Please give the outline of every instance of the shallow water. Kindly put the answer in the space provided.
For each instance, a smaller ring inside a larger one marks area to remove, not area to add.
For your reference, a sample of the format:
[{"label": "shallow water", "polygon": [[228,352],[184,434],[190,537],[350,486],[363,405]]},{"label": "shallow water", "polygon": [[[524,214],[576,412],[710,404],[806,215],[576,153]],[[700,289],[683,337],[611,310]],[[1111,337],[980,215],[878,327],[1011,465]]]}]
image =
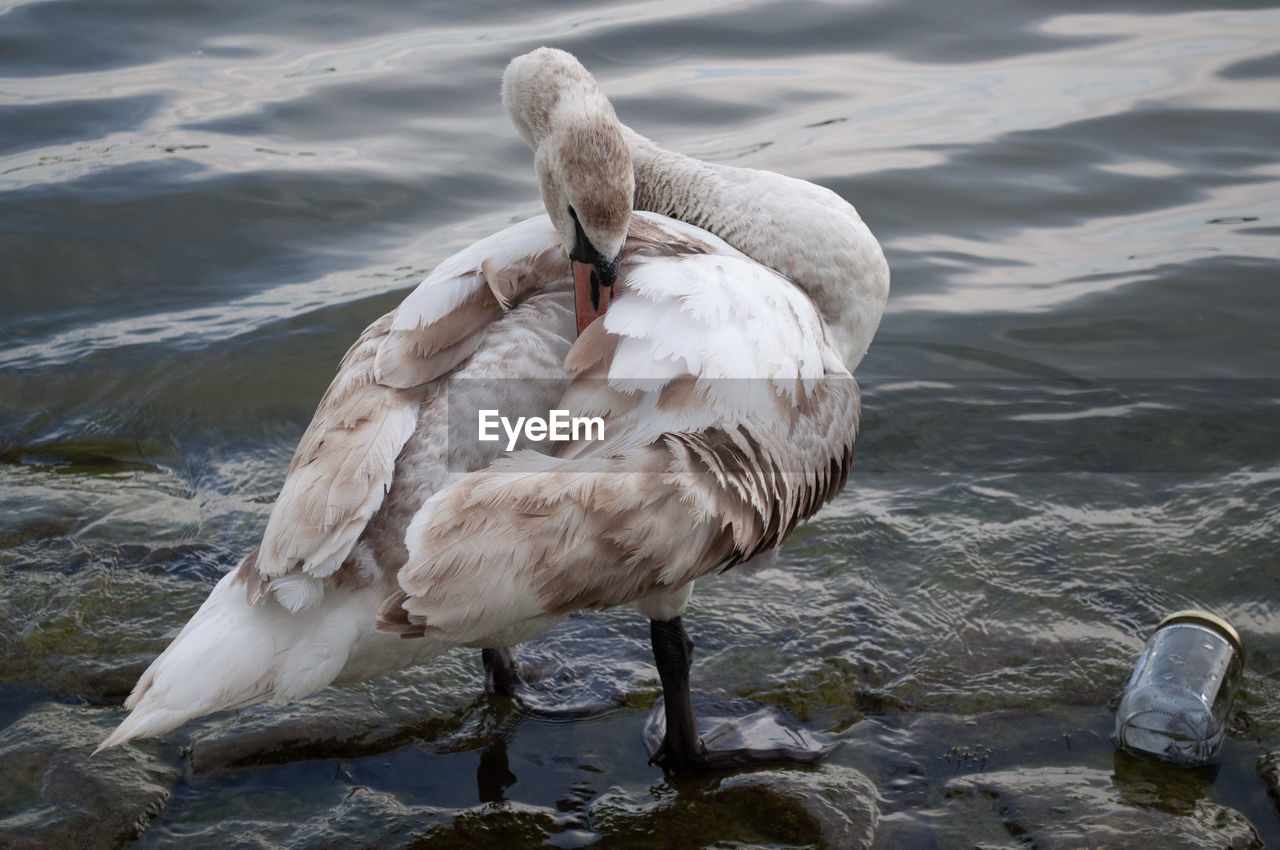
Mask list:
[{"label": "shallow water", "polygon": [[[1076,816],[999,809],[956,778],[1003,777],[1001,804],[1021,793],[1009,776],[1069,767],[1112,783],[1120,797],[1081,817],[1116,821],[1216,804],[1238,812],[1267,845],[1280,845],[1280,819],[1256,762],[1280,749],[1280,436],[1280,349],[1273,340],[1280,311],[1280,9],[1257,3],[1019,3],[591,3],[493,4],[49,2],[0,2],[0,719],[11,743],[49,729],[0,796],[0,827],[115,842],[118,832],[50,805],[42,758],[75,744],[69,763],[109,783],[153,788],[143,846],[220,846],[253,834],[263,844],[322,846],[360,841],[634,846],[812,842],[742,807],[725,819],[703,780],[671,780],[645,764],[640,728],[658,690],[642,620],[626,610],[574,617],[527,650],[552,669],[570,716],[508,711],[480,699],[479,659],[460,653],[397,679],[330,691],[287,709],[256,708],[203,720],[137,750],[149,768],[83,762],[83,747],[118,721],[120,693],[260,534],[296,441],[348,343],[450,251],[540,209],[528,152],[499,107],[496,80],[509,57],[546,42],[574,51],[598,76],[624,121],[669,147],[707,159],[782,171],[832,187],[854,203],[882,241],[893,270],[893,294],[878,336],[861,368],[865,414],[853,479],[841,497],[791,538],[775,568],[702,586],[686,618],[699,645],[693,680],[699,694],[775,702],[842,742],[828,765],[861,770],[880,794],[876,846],[947,847],[1023,840],[1057,847],[1051,828]],[[1112,750],[1110,708],[1148,632],[1166,611],[1204,606],[1236,624],[1250,656],[1221,765],[1195,774],[1133,765]],[[178,748],[205,736],[269,735],[290,721],[370,730],[338,755],[279,751],[243,762],[183,761]]]}]

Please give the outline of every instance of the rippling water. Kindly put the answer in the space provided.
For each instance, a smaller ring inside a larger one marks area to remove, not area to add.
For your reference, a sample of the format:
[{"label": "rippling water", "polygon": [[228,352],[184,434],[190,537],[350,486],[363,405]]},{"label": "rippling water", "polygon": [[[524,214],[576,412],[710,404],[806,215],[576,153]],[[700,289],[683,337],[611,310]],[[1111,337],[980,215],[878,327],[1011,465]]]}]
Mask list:
[{"label": "rippling water", "polygon": [[[642,621],[626,611],[574,618],[527,650],[552,669],[571,716],[502,711],[481,700],[478,660],[461,653],[395,680],[331,691],[288,709],[253,709],[201,721],[138,750],[140,763],[84,762],[84,747],[115,724],[121,691],[261,532],[294,444],[347,345],[445,255],[540,208],[528,152],[500,109],[496,82],[509,57],[546,42],[574,51],[598,76],[624,121],[669,147],[710,160],[773,169],[828,185],[853,202],[881,239],[893,269],[893,295],[877,340],[860,370],[866,414],[853,481],[841,497],[790,540],[777,567],[700,588],[687,618],[699,644],[695,690],[778,703],[843,741],[827,767],[861,770],[879,793],[878,847],[946,847],[1024,839],[1055,847],[1052,814],[1039,823],[1006,782],[1000,807],[971,801],[956,777],[1041,776],[1060,768],[1097,771],[1122,797],[1086,814],[1129,829],[1138,815],[1234,810],[1269,844],[1280,843],[1280,820],[1257,761],[1280,750],[1280,441],[1277,437],[1280,299],[1280,10],[1260,3],[1025,3],[537,3],[188,3],[0,2],[0,724],[3,835],[92,836],[109,845],[134,830],[100,814],[133,806],[155,816],[142,843],[218,846],[251,832],[266,843],[313,846],[414,841],[699,846],[721,841],[807,843],[750,813],[718,820],[704,782],[669,780],[645,764],[639,729],[658,690]],[[1207,774],[1136,770],[1111,750],[1109,707],[1151,626],[1168,610],[1214,609],[1241,629],[1250,659],[1221,766]],[[331,756],[278,744],[282,729],[360,730]],[[59,803],[58,771],[70,771],[87,802]],[[177,747],[207,736],[206,760],[180,761]]]}]

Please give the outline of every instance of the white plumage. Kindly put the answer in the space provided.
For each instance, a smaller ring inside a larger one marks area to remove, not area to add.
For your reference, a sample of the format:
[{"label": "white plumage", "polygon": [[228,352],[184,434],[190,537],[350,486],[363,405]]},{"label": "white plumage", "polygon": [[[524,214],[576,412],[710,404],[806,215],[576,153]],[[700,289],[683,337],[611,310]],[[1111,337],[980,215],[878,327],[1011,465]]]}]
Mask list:
[{"label": "white plumage", "polygon": [[[504,101],[535,153],[549,213],[495,233],[441,263],[394,311],[374,322],[348,352],[301,441],[259,546],[217,586],[180,634],[143,675],[125,705],[133,711],[102,746],[165,732],[199,715],[260,701],[297,699],[337,681],[364,678],[416,664],[452,646],[507,647],[535,636],[575,609],[632,603],[656,621],[679,616],[695,578],[774,551],[790,530],[838,492],[848,471],[859,412],[858,389],[849,372],[869,346],[888,293],[888,271],[879,247],[851,206],[825,189],[775,174],[710,165],[669,153],[620,125],[594,81],[569,55],[544,49],[513,61],[504,80]],[[562,409],[605,417],[605,439],[520,447],[505,458],[502,443],[477,441],[457,413],[483,407],[517,411]],[[575,336],[574,278],[567,256],[586,238],[595,246],[623,246],[616,295],[604,316]]]}]

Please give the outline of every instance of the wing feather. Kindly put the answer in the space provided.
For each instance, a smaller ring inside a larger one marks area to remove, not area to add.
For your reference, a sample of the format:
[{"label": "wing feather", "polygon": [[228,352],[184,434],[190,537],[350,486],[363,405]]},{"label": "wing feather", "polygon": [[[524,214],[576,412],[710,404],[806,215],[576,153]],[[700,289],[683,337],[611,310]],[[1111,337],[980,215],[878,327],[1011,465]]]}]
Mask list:
[{"label": "wing feather", "polygon": [[[789,282],[692,227],[636,214],[643,236],[652,238],[623,262],[624,290],[601,321],[588,328],[565,360],[574,378],[560,406],[606,416],[605,440],[562,447],[555,455],[524,451],[457,480],[427,500],[408,529],[408,562],[399,575],[400,590],[381,608],[379,628],[409,636],[433,634],[457,643],[483,645],[527,622],[583,608],[610,607],[679,586],[776,548],[790,531],[838,493],[849,471],[860,409],[858,386],[825,339],[823,324],[809,300]],[[697,249],[659,251],[663,239]]]},{"label": "wing feather", "polygon": [[[417,426],[423,407],[441,402],[441,380],[472,358],[497,320],[550,282],[564,281],[569,267],[548,218],[527,221],[487,238],[443,262],[393,311],[371,324],[348,352],[299,444],[257,550],[240,567],[252,602],[264,597],[273,580],[298,572],[315,579],[329,579],[341,568],[393,484],[397,459]],[[277,596],[293,610],[315,603],[318,584],[282,585]]]}]

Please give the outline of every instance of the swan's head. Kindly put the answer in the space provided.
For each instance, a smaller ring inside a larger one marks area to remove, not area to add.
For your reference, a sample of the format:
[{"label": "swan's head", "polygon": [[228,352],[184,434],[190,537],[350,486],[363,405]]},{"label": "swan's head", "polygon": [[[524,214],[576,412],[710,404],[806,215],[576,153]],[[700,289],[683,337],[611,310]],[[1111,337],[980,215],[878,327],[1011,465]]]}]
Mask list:
[{"label": "swan's head", "polygon": [[519,131],[533,149],[543,202],[573,266],[577,294],[579,331],[604,312],[611,296],[633,206],[634,176],[630,151],[613,108],[593,78],[570,53],[551,48],[541,48],[512,60],[503,76],[502,99]]}]

